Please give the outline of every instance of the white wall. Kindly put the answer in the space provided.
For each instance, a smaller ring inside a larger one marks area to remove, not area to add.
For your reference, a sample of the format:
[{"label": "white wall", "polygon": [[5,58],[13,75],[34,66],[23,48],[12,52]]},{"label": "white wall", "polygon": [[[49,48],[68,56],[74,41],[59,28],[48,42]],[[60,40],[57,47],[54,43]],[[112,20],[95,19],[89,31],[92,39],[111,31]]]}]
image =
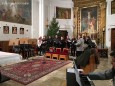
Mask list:
[{"label": "white wall", "polygon": [[109,48],[111,48],[111,29],[114,28],[115,28],[115,19],[114,21],[115,17],[115,14],[111,14],[111,1],[114,1],[112,0],[106,0],[107,4],[106,13],[106,46]]},{"label": "white wall", "polygon": [[[31,37],[31,26],[29,25],[19,24],[15,23],[5,22],[0,21],[0,41],[12,39],[26,37]],[[3,31],[3,26],[9,26],[9,34],[4,34]],[[17,34],[12,34],[12,27],[17,27]],[[24,28],[24,34],[20,34],[20,32],[19,32],[21,27]]]},{"label": "white wall", "polygon": [[32,29],[31,27],[32,32],[31,30],[32,38],[38,38],[40,33],[39,29],[40,31],[39,24],[39,0],[32,0]]},{"label": "white wall", "polygon": [[48,23],[49,17],[49,9],[50,5],[49,7],[50,3],[49,0],[43,0],[45,1],[44,4],[44,35],[47,35],[47,28],[46,23]]},{"label": "white wall", "polygon": [[[62,7],[67,8],[71,8],[71,19],[57,19],[58,23],[59,21],[60,30],[67,30],[68,32],[68,34],[71,38],[73,35],[73,4],[72,0],[50,0],[50,3],[48,9],[49,7],[48,12],[48,17],[49,23],[56,14],[56,7]],[[46,15],[47,15],[47,14],[46,13]]]},{"label": "white wall", "polygon": [[111,29],[114,28],[115,28],[115,23],[114,18],[115,20],[115,14],[111,15],[106,16],[108,17],[106,27],[106,45],[111,48]]}]

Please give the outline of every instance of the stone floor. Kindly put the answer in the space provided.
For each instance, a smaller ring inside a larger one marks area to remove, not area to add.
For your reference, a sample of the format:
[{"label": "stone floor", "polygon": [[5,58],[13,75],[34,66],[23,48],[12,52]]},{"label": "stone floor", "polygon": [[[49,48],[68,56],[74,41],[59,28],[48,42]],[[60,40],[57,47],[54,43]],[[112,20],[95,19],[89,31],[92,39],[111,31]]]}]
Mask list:
[{"label": "stone floor", "polygon": [[[54,71],[39,79],[25,86],[65,86],[66,86],[66,69],[71,67],[74,65],[71,63],[59,69]],[[99,63],[97,70],[96,68],[95,72],[100,71],[102,71],[111,67],[110,60],[111,60],[110,57],[108,58],[100,58],[100,65]],[[96,86],[113,86],[111,84],[113,83],[111,81],[113,80],[95,80],[93,81],[95,85]],[[24,85],[21,84],[12,80],[11,80],[4,82],[0,84],[0,86],[24,86]]]},{"label": "stone floor", "polygon": [[[100,58],[100,63],[97,68],[94,72],[99,72],[100,71],[101,72],[109,68],[111,68],[111,58],[109,56],[107,60],[107,58]],[[96,86],[112,86],[112,80],[93,80],[93,81],[95,85]]]}]

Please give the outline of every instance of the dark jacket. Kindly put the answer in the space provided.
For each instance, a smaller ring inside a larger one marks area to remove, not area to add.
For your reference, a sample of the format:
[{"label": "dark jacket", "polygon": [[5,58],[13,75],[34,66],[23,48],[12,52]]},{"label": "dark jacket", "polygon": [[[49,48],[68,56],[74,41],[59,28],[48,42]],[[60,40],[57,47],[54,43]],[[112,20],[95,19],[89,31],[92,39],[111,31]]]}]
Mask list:
[{"label": "dark jacket", "polygon": [[84,67],[89,63],[89,59],[91,54],[91,50],[92,49],[88,48],[78,57],[77,57],[75,61],[76,65],[78,65]]},{"label": "dark jacket", "polygon": [[84,52],[78,57],[77,57],[75,61],[76,65],[78,65],[84,67],[89,63],[90,56],[93,54],[94,54],[95,58],[96,63],[97,62],[99,62],[95,64],[98,64],[100,62],[96,61],[97,59],[98,61],[98,54],[95,48],[88,48],[90,47],[86,48]]},{"label": "dark jacket", "polygon": [[103,72],[94,72],[96,73],[92,72],[94,73],[89,73],[88,75],[91,80],[104,80],[113,79],[113,86],[115,86],[115,74],[112,73],[115,73],[115,69],[111,69],[113,68],[109,69]]}]

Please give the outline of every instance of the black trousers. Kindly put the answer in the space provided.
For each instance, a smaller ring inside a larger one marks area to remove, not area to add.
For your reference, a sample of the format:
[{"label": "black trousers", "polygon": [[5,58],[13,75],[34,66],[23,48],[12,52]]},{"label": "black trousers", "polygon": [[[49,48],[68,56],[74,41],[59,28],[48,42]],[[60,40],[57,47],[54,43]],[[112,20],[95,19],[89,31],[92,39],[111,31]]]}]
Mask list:
[{"label": "black trousers", "polygon": [[82,53],[84,51],[76,51],[76,56],[79,57]]},{"label": "black trousers", "polygon": [[[76,51],[76,58],[77,58],[81,55],[83,51]],[[80,65],[77,65],[77,68],[80,69]]]},{"label": "black trousers", "polygon": [[75,56],[76,48],[71,48],[71,55],[74,56]]}]

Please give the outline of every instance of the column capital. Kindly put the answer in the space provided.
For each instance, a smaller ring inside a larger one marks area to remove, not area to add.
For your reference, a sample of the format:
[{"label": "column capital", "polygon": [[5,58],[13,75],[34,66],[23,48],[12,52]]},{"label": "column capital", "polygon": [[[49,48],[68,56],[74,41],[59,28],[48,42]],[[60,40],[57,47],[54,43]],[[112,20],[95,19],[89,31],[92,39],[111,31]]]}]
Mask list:
[{"label": "column capital", "polygon": [[106,2],[112,2],[114,0],[106,0]]}]

